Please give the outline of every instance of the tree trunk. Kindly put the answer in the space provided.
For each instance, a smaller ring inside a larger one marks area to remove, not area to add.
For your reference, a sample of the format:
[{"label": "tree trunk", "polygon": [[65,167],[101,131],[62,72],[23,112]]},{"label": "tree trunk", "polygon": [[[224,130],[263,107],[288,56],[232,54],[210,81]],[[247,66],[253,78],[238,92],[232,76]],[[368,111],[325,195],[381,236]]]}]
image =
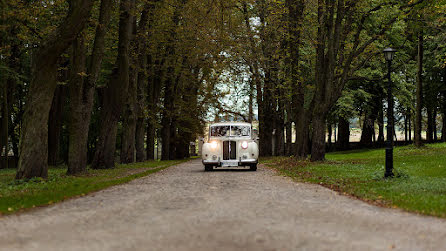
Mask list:
[{"label": "tree trunk", "polygon": [[[441,111],[441,117],[443,122],[441,128],[441,140],[442,142],[446,142],[446,91],[442,91],[441,95],[443,99],[442,98]],[[443,70],[443,86],[446,86],[446,67],[444,67]]]},{"label": "tree trunk", "polygon": [[182,56],[181,68],[175,77],[174,83],[172,89],[172,93],[171,97],[169,101],[171,102],[169,105],[170,109],[170,113],[169,115],[171,119],[170,130],[169,153],[169,159],[173,160],[177,158],[177,153],[176,155],[177,147],[181,148],[180,143],[182,139],[179,138],[179,121],[181,118],[179,117],[181,112],[179,109],[181,109],[181,105],[178,105],[177,99],[181,96],[179,92],[180,86],[180,82],[187,66],[187,56]]},{"label": "tree trunk", "polygon": [[137,86],[136,77],[134,73],[135,69],[131,65],[130,70],[130,75],[128,88],[127,93],[126,103],[123,110],[122,132],[121,149],[120,159],[121,163],[131,163],[135,162],[136,127],[137,117],[136,110],[137,100]]},{"label": "tree trunk", "polygon": [[[273,144],[272,142],[273,138],[273,127],[274,115],[273,117],[274,112],[272,108],[273,104],[273,94],[271,88],[271,84],[269,78],[270,77],[265,77],[265,84],[263,94],[263,101],[262,103],[263,107],[262,109],[263,113],[262,124],[259,120],[259,146],[260,156],[272,156]],[[266,73],[267,76],[270,74]]]},{"label": "tree trunk", "polygon": [[[10,149],[10,143],[12,143],[14,155],[15,159],[18,157],[16,133],[15,130],[15,125],[19,125],[21,122],[21,112],[20,110],[21,104],[19,104],[19,112],[14,112],[15,95],[20,96],[21,93],[15,91],[23,88],[21,86],[18,89],[16,76],[12,76],[0,70],[0,96],[4,96],[3,100],[0,97],[0,115],[2,118],[0,121],[0,168],[8,168],[8,157]],[[20,30],[18,24],[12,24],[6,32],[10,35],[12,43],[7,45],[10,46],[10,55],[6,56],[9,57],[8,68],[12,71],[19,73],[21,72],[22,66],[20,59],[21,52],[20,50],[23,45],[23,41],[17,37]],[[2,151],[5,151],[5,158],[2,165],[1,160]],[[6,41],[2,40],[0,44],[1,47],[5,46]],[[11,117],[13,113],[15,117]]]},{"label": "tree trunk", "polygon": [[433,112],[431,107],[429,105],[427,108],[427,126],[426,135],[426,139],[428,143],[432,143],[433,139],[433,122],[432,120],[433,116]]},{"label": "tree trunk", "polygon": [[[442,107],[441,105],[442,111],[442,121],[441,138],[441,142],[446,142],[446,93],[443,93],[442,96],[443,96],[442,100]],[[446,76],[445,77],[446,79]]]},{"label": "tree trunk", "polygon": [[[252,31],[249,18],[247,3],[243,0],[243,11],[246,31],[248,35],[248,38],[250,47],[249,49],[251,54],[249,67],[253,77],[253,88],[255,85],[256,91],[256,96],[258,111],[258,116],[259,126],[258,130],[259,142],[259,151],[260,155],[264,155],[265,149],[262,145],[266,143],[263,143],[269,140],[265,138],[267,129],[265,127],[264,96],[264,92],[260,78],[259,67],[259,56],[257,51],[257,47],[256,43],[254,39],[255,34]],[[262,24],[264,20],[264,0],[259,4],[261,5],[260,14]],[[260,37],[264,38],[263,29],[261,30],[262,36]]]},{"label": "tree trunk", "polygon": [[144,146],[145,130],[145,122],[143,117],[139,116],[138,116],[136,124],[136,131],[135,138],[136,136],[135,142],[136,158],[136,162],[142,162],[146,159]]},{"label": "tree trunk", "polygon": [[96,28],[95,37],[92,54],[87,70],[87,77],[83,76],[82,72],[85,72],[86,58],[86,50],[83,35],[79,36],[73,45],[72,64],[72,70],[69,87],[70,102],[69,127],[68,168],[67,175],[74,175],[86,172],[88,157],[88,141],[89,129],[94,101],[95,86],[99,75],[105,48],[105,36],[110,22],[112,7],[112,0],[101,0],[99,22]]},{"label": "tree trunk", "polygon": [[[442,123],[441,140],[442,142],[446,142],[446,111],[444,110],[443,109],[442,117]],[[444,109],[446,108],[442,108]]]},{"label": "tree trunk", "polygon": [[275,155],[278,156],[283,156],[284,154],[284,128],[283,111],[284,107],[283,106],[279,106],[279,111],[276,112],[279,114],[277,118],[276,117],[275,133],[276,141],[275,139],[276,144],[275,149]]},{"label": "tree trunk", "polygon": [[337,126],[335,123],[334,132],[334,143],[337,144]]},{"label": "tree trunk", "polygon": [[[147,120],[147,143],[146,154],[148,160],[153,160],[155,157],[155,144],[156,130],[158,123],[158,115],[157,117],[158,109],[158,104],[160,97],[162,84],[162,80],[164,75],[164,61],[157,60],[153,64],[150,55],[148,61],[150,75],[148,87],[148,93],[147,97],[148,101],[147,104],[147,108],[149,116]],[[157,142],[159,147],[161,145]]]},{"label": "tree trunk", "polygon": [[[262,55],[261,65],[264,69],[263,86],[263,92],[259,92],[263,95],[261,99],[262,102],[258,104],[262,106],[262,116],[259,120],[259,150],[260,156],[271,156],[273,147],[272,141],[273,139],[273,128],[274,114],[275,109],[274,104],[274,92],[273,69],[273,49],[270,44],[270,37],[266,32],[268,9],[268,7],[265,0],[259,1],[259,13],[260,29],[259,27],[260,44]],[[258,72],[257,68],[256,72]],[[260,87],[261,89],[261,82]]]},{"label": "tree trunk", "polygon": [[432,121],[433,133],[433,140],[436,142],[438,140],[437,131],[437,125],[436,121],[437,115],[437,105],[435,105],[433,111]]},{"label": "tree trunk", "polygon": [[[134,104],[127,104],[124,110],[124,118],[122,124],[122,133],[121,148],[120,159],[121,163],[131,163],[135,162],[135,148],[136,140],[135,142],[136,136],[136,116],[134,108]],[[133,87],[132,90],[128,90],[133,94]]]},{"label": "tree trunk", "polygon": [[[170,154],[171,132],[172,117],[173,99],[173,93],[170,81],[166,81],[164,99],[164,106],[162,118],[161,122],[162,130],[161,128],[162,146],[162,153],[161,160],[170,160]],[[173,74],[173,68],[170,68],[167,73],[169,75]]]},{"label": "tree trunk", "polygon": [[131,163],[135,161],[135,153],[138,162],[144,161],[144,112],[145,102],[144,97],[147,84],[147,77],[145,73],[147,69],[147,62],[146,47],[144,42],[147,38],[147,24],[149,16],[152,12],[148,13],[153,7],[153,3],[146,3],[142,12],[138,28],[136,24],[136,20],[134,20],[134,32],[133,36],[134,40],[134,44],[133,48],[134,54],[138,55],[137,59],[132,60],[127,103],[125,107],[124,116],[121,155],[121,163]]},{"label": "tree trunk", "polygon": [[248,89],[249,94],[248,111],[248,122],[251,123],[253,122],[253,116],[254,118],[253,112],[253,108],[254,90],[254,84],[252,80],[250,80],[249,83],[249,91]]},{"label": "tree trunk", "polygon": [[408,120],[407,113],[404,117],[404,129],[405,141],[407,144],[408,140]]},{"label": "tree trunk", "polygon": [[[68,167],[67,174],[72,175],[78,174],[86,172],[87,158],[86,154],[87,152],[87,147],[89,123],[89,119],[90,115],[85,113],[85,101],[93,103],[92,97],[90,100],[84,100],[83,94],[83,88],[87,88],[84,84],[84,75],[81,73],[85,73],[86,53],[86,49],[82,33],[75,41],[73,45],[71,60],[71,73],[69,87],[70,104],[69,119],[69,136],[68,159]],[[89,88],[92,90],[84,90],[87,92],[93,92],[94,88]]]},{"label": "tree trunk", "polygon": [[415,129],[415,146],[419,147],[423,145],[422,142],[421,134],[422,128],[422,107],[423,103],[422,88],[423,87],[422,82],[423,60],[423,35],[420,31],[420,33],[418,36],[418,46],[417,69],[416,98]]},{"label": "tree trunk", "polygon": [[[310,112],[305,109],[303,104],[296,104],[295,107],[296,118],[295,119],[295,131],[296,135],[295,144],[295,157],[300,158],[306,158],[309,152],[308,144],[309,138],[308,139],[309,132],[310,116]],[[298,94],[299,100],[295,99],[295,102],[303,102],[303,94]]]},{"label": "tree trunk", "polygon": [[61,141],[62,121],[62,117],[64,108],[64,104],[66,96],[65,86],[58,85],[55,91],[49,116],[48,127],[48,165],[54,166],[58,164],[60,160],[60,145]]},{"label": "tree trunk", "polygon": [[154,124],[152,120],[148,119],[147,124],[147,140],[146,142],[147,146],[146,150],[147,160],[151,160],[155,159],[155,153],[154,155],[155,147],[155,128]]},{"label": "tree trunk", "polygon": [[[179,142],[178,136],[178,132],[177,134],[178,128],[178,124],[176,115],[173,115],[171,119],[170,131],[169,152],[169,159],[171,160],[176,159],[176,148],[178,145],[178,140]],[[172,109],[175,110],[177,109]]]},{"label": "tree trunk", "polygon": [[315,113],[313,116],[312,123],[313,129],[312,138],[311,157],[311,161],[320,161],[325,159],[325,146],[326,124],[326,116],[323,114]]},{"label": "tree trunk", "polygon": [[[446,91],[443,91],[442,94],[442,103],[440,107],[442,108],[442,127],[441,140],[442,142],[446,142]],[[443,70],[443,85],[446,86],[446,67],[444,67]]]},{"label": "tree trunk", "polygon": [[284,156],[285,149],[283,148],[285,147],[284,140],[284,127],[282,123],[278,128],[277,146],[277,152],[279,156]]},{"label": "tree trunk", "polygon": [[190,133],[186,132],[180,128],[178,130],[178,140],[175,145],[175,148],[176,150],[174,154],[175,154],[175,159],[182,159],[190,157],[189,150],[189,141],[191,137]]},{"label": "tree trunk", "polygon": [[[0,86],[2,91],[1,96],[2,97],[0,100],[1,101],[0,108],[1,121],[0,128],[0,169],[3,168],[8,168],[8,155],[9,149],[8,134],[9,114],[8,107],[9,109],[8,98],[8,88],[7,81],[0,81],[0,83],[4,86]],[[2,157],[3,152],[4,153],[4,157],[2,159]],[[1,79],[3,77],[1,76],[0,76]]]},{"label": "tree trunk", "polygon": [[[15,159],[17,160],[19,156],[19,139],[21,128],[22,119],[24,111],[23,110],[23,95],[22,97],[23,90],[21,86],[17,86],[17,94],[19,94],[19,97],[17,101],[17,110],[16,114],[15,112],[16,120],[13,125],[10,129],[10,136],[11,138],[12,148],[14,155]],[[15,129],[14,131],[15,127],[17,127],[18,131],[16,134]]]},{"label": "tree trunk", "polygon": [[145,54],[141,52],[142,56],[140,56],[139,61],[139,70],[137,80],[137,95],[136,114],[137,114],[135,142],[136,158],[136,162],[141,162],[146,159],[144,146],[145,132],[145,127],[146,95],[146,91],[148,84],[148,77],[146,73],[147,71],[147,58]]},{"label": "tree trunk", "polygon": [[292,119],[291,102],[288,98],[287,100],[288,100],[285,105],[286,113],[285,132],[285,140],[286,142],[285,155],[288,156],[292,155]]},{"label": "tree trunk", "polygon": [[172,149],[170,149],[172,142],[171,133],[175,131],[172,127],[174,111],[175,91],[175,79],[174,79],[177,57],[175,49],[176,47],[176,39],[177,35],[176,28],[179,23],[180,19],[180,7],[176,7],[174,13],[172,17],[172,21],[174,25],[170,31],[170,36],[167,43],[166,54],[166,59],[168,63],[167,67],[166,78],[164,82],[164,105],[162,114],[161,127],[162,125],[161,131],[162,153],[161,160],[167,160],[171,159],[172,155]]},{"label": "tree trunk", "polygon": [[349,148],[349,140],[350,134],[349,121],[346,119],[342,117],[339,117],[338,130],[338,140],[337,144],[339,149],[342,150],[348,150]]},{"label": "tree trunk", "polygon": [[118,45],[118,54],[115,66],[109,83],[107,87],[105,87],[101,115],[101,129],[98,142],[97,141],[96,149],[92,164],[92,168],[110,168],[114,167],[114,160],[116,145],[117,125],[121,114],[129,83],[129,70],[130,44],[133,20],[132,12],[134,7],[135,1],[133,0],[122,0],[120,4],[119,40]]},{"label": "tree trunk", "polygon": [[378,134],[378,138],[377,142],[381,144],[384,143],[384,116],[383,107],[382,98],[379,102],[378,119],[378,130],[379,130]]},{"label": "tree trunk", "polygon": [[331,123],[327,123],[328,139],[328,144],[330,149],[331,149],[332,143],[332,134],[333,128],[332,130],[332,125]]},{"label": "tree trunk", "polygon": [[286,156],[290,156],[292,153],[292,122],[290,118],[288,118],[290,115],[290,113],[287,113],[287,121],[285,125],[285,132],[286,136],[285,137],[286,143],[285,154]]},{"label": "tree trunk", "polygon": [[373,114],[370,112],[366,112],[364,118],[363,126],[361,136],[360,142],[362,146],[366,146],[369,147],[372,145],[372,141],[374,132],[374,121]]},{"label": "tree trunk", "polygon": [[89,17],[93,2],[92,0],[72,0],[70,3],[70,9],[66,18],[50,36],[42,43],[33,56],[32,65],[32,77],[27,98],[20,139],[20,154],[16,179],[39,177],[47,178],[48,166],[48,125],[49,113],[56,86],[57,66],[57,61],[59,57],[70,45],[84,27]]},{"label": "tree trunk", "polygon": [[308,133],[310,119],[308,117],[309,113],[305,109],[305,99],[303,83],[298,80],[300,79],[299,72],[299,66],[301,35],[303,22],[302,22],[305,5],[305,1],[299,0],[287,0],[285,3],[288,10],[288,14],[289,24],[288,28],[289,42],[288,42],[290,53],[290,74],[292,95],[292,108],[294,112],[295,129],[296,133],[295,147],[294,156],[300,158],[306,158],[308,151]]},{"label": "tree trunk", "polygon": [[137,87],[136,112],[136,129],[135,141],[136,161],[141,162],[147,159],[153,159],[153,142],[151,146],[151,154],[149,157],[149,137],[147,137],[147,155],[144,149],[145,132],[146,128],[145,124],[146,110],[148,108],[146,102],[146,94],[148,100],[150,94],[146,91],[149,87],[149,76],[148,61],[151,60],[151,56],[147,54],[147,48],[146,41],[150,35],[150,28],[152,27],[153,17],[153,11],[155,7],[155,3],[156,1],[151,1],[145,4],[138,26],[138,30],[136,39],[138,60],[137,72]]},{"label": "tree trunk", "polygon": [[409,109],[408,114],[408,137],[410,144],[412,141],[412,121],[411,112]]}]

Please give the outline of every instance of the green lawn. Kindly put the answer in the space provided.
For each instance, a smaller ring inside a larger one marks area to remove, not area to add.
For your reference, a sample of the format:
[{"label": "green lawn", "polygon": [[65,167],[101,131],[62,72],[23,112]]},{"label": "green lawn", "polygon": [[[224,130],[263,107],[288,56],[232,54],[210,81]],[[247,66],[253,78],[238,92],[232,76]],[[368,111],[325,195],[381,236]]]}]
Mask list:
[{"label": "green lawn", "polygon": [[14,180],[15,173],[16,169],[0,169],[0,215],[12,213],[24,209],[47,205],[73,197],[80,196],[109,187],[110,186],[124,183],[156,172],[171,166],[185,161],[183,160],[178,161],[151,161],[125,165],[121,164],[112,169],[105,169],[97,170],[89,169],[88,174],[74,177],[65,175],[66,167],[54,167],[49,169],[48,180],[38,179],[33,179],[27,182]]},{"label": "green lawn", "polygon": [[394,163],[396,178],[384,179],[385,149],[361,150],[331,153],[327,154],[327,161],[320,163],[311,163],[307,161],[298,161],[291,158],[276,157],[264,159],[264,163],[275,168],[282,174],[293,178],[298,181],[316,183],[375,204],[388,207],[400,208],[409,211],[446,218],[446,143],[431,144],[419,149],[412,146],[398,147],[394,149]]}]

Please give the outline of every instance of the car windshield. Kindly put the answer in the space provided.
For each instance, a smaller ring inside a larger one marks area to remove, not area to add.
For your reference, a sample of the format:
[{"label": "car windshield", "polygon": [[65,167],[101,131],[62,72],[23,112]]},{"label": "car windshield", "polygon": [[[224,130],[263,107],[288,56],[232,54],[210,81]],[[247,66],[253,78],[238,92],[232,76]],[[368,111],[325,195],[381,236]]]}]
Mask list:
[{"label": "car windshield", "polygon": [[250,136],[250,126],[211,126],[210,131],[210,136],[212,137],[216,137],[235,136]]},{"label": "car windshield", "polygon": [[229,136],[230,127],[228,126],[213,126],[211,127],[211,131],[210,133],[212,137],[216,137]]},{"label": "car windshield", "polygon": [[250,136],[250,127],[248,126],[231,126],[230,136]]}]

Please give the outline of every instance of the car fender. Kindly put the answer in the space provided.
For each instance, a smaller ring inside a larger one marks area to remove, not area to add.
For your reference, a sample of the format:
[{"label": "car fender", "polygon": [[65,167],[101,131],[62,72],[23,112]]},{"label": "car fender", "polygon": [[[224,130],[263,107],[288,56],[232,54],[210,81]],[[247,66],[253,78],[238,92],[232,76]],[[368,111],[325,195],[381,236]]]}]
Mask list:
[{"label": "car fender", "polygon": [[259,154],[259,150],[258,145],[257,143],[253,141],[254,142],[249,142],[248,145],[248,149],[251,154],[254,154],[254,156],[251,155],[251,158],[258,159]]}]

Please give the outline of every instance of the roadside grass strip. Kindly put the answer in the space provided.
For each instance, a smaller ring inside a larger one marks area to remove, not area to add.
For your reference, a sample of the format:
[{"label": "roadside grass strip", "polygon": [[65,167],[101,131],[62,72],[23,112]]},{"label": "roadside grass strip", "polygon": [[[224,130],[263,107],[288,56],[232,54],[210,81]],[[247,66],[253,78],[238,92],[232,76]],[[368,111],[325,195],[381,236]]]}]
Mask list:
[{"label": "roadside grass strip", "polygon": [[48,205],[71,198],[81,196],[104,189],[111,186],[125,183],[138,178],[146,176],[172,166],[188,160],[173,160],[171,161],[151,161],[129,164],[117,164],[115,168],[111,169],[88,169],[88,173],[77,176],[70,176],[66,175],[66,166],[50,167],[47,179],[36,178],[26,181],[18,180],[14,180],[16,169],[0,169],[0,215],[5,214],[10,214],[19,211],[31,208]]},{"label": "roadside grass strip", "polygon": [[278,170],[280,174],[291,177],[297,181],[319,184],[344,194],[349,195],[379,206],[398,208],[408,211],[428,215],[446,218],[446,143],[429,144],[421,148],[416,148],[412,146],[396,147],[394,153],[394,167],[395,178],[384,179],[385,159],[384,149],[362,150],[328,153],[324,162],[315,163],[284,157],[265,158],[262,162],[267,165]]}]

